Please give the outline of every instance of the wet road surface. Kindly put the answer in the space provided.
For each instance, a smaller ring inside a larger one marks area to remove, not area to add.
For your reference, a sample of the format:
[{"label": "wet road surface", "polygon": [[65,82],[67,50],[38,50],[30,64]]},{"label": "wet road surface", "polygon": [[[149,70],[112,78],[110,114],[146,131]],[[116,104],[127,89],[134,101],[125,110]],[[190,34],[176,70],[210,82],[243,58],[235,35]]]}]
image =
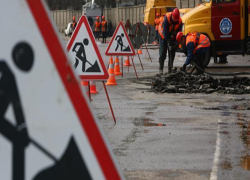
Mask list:
[{"label": "wet road surface", "polygon": [[[142,61],[145,70],[143,72],[137,57],[135,63],[140,80],[136,80],[133,68],[128,69],[124,67],[124,78],[118,76],[116,79],[118,86],[108,87],[108,90],[117,121],[115,126],[112,117],[101,81],[96,83],[99,94],[93,95],[91,105],[96,116],[99,120],[108,140],[119,165],[127,180],[162,179],[170,179],[181,180],[185,179],[198,180],[214,180],[218,179],[225,180],[231,179],[236,180],[245,180],[250,179],[250,96],[246,95],[202,94],[157,94],[151,91],[147,77],[155,75],[158,71],[158,50],[150,50],[151,55],[153,62],[151,63],[148,58],[145,58],[145,50],[143,50]],[[223,66],[234,66],[240,63],[244,66],[250,66],[250,56],[230,56],[228,59],[229,63]],[[185,60],[182,54],[177,54],[174,65],[175,66],[181,67]],[[104,59],[106,66],[110,58],[103,55],[108,44],[100,44],[99,47]],[[212,60],[209,66],[216,66]],[[68,41],[64,38],[64,46]]]}]

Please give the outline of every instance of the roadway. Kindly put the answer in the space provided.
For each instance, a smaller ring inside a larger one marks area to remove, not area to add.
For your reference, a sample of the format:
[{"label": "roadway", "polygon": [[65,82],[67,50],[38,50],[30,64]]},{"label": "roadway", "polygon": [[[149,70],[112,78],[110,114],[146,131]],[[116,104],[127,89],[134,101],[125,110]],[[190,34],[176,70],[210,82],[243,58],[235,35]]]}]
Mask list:
[{"label": "roadway", "polygon": [[[110,146],[121,169],[127,180],[164,179],[169,179],[181,180],[185,179],[200,180],[226,180],[230,179],[237,180],[245,180],[250,179],[250,99],[249,95],[212,94],[157,94],[151,91],[150,80],[158,71],[158,50],[150,50],[150,54],[152,58],[152,63],[145,55],[145,49],[141,56],[144,69],[143,72],[137,57],[135,59],[135,66],[140,80],[136,80],[133,68],[128,69],[124,67],[124,77],[117,77],[116,80],[119,86],[107,87],[110,97],[117,121],[115,126],[112,117],[101,81],[96,83],[99,94],[93,95],[91,105],[96,116],[99,120],[110,144]],[[227,67],[228,71],[249,71],[250,61],[250,56],[229,56],[227,64],[222,65],[214,64],[212,60],[208,69],[218,72],[225,72],[224,68],[217,67]],[[106,65],[107,65],[110,58],[104,55],[108,44],[98,44],[99,48]],[[177,53],[174,66],[181,67],[185,60],[183,54]],[[63,43],[65,47],[69,38],[63,38]],[[239,65],[247,68],[239,68],[230,68]]]}]

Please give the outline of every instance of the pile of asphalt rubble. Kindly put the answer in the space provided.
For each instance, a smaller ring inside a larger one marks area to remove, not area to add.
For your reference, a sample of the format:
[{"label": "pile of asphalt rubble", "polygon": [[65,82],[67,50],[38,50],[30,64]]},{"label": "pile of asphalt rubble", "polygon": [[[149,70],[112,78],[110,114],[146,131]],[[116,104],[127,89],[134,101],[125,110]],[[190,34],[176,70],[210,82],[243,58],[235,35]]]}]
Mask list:
[{"label": "pile of asphalt rubble", "polygon": [[229,94],[250,94],[250,78],[246,77],[237,77],[235,76],[232,78],[216,79],[211,76],[206,74],[204,75],[199,75],[197,76],[186,74],[183,72],[177,72],[177,73],[161,76],[156,76],[151,83],[151,86],[154,91],[154,92],[167,93],[203,93],[208,94],[216,92],[216,93]]}]

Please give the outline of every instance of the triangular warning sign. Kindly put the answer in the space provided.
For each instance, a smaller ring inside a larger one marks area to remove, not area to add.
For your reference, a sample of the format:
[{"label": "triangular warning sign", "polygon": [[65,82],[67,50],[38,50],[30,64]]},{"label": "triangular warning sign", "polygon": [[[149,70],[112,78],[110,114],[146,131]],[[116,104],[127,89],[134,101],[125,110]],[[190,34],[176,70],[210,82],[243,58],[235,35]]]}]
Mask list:
[{"label": "triangular warning sign", "polygon": [[105,53],[107,55],[112,56],[110,55],[119,56],[134,56],[135,54],[135,52],[130,40],[122,22],[120,22],[117,27],[113,36],[112,37],[112,38]]},{"label": "triangular warning sign", "polygon": [[[53,26],[48,15],[50,11],[45,8],[44,0],[0,0],[4,6],[0,6],[0,17],[4,17],[8,13],[8,20],[12,23],[11,28],[8,26],[2,26],[0,36],[0,132],[0,169],[1,179],[10,179],[17,180],[32,179],[37,180],[44,179],[48,180],[85,179],[121,179],[123,178],[116,165],[99,126],[92,113],[89,105],[79,84],[79,77],[75,75],[73,68],[71,67],[65,51],[60,42],[56,30]],[[0,23],[4,23],[2,18],[0,18]]]},{"label": "triangular warning sign", "polygon": [[86,16],[82,16],[79,21],[75,30],[67,46],[68,53],[74,67],[77,73],[82,79],[87,80],[104,80],[108,79],[109,76],[98,48],[93,35],[92,31],[90,27],[87,19]]}]

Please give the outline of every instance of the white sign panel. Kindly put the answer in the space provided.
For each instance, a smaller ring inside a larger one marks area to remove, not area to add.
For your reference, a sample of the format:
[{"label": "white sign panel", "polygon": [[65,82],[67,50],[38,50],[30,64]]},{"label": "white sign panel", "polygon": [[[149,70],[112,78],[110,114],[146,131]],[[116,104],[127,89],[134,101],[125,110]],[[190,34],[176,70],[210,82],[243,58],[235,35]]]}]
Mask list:
[{"label": "white sign panel", "polygon": [[105,53],[107,55],[125,56],[134,56],[135,54],[135,53],[134,49],[132,45],[125,29],[122,22],[120,22],[117,27],[115,32],[111,40]]},{"label": "white sign panel", "polygon": [[82,79],[89,80],[104,80],[108,79],[109,76],[98,48],[95,42],[93,34],[88,22],[87,18],[84,16],[82,16],[79,21],[77,26],[67,46],[68,53],[70,57],[75,69]]},{"label": "white sign panel", "polygon": [[[48,12],[45,8],[43,2],[39,0],[2,0],[0,8],[0,23],[5,25],[1,27],[0,40],[0,146],[0,179],[7,180],[28,180],[32,179],[37,180],[44,179],[48,180],[85,179],[123,179],[104,140],[103,135],[100,131],[98,123],[94,118],[73,71],[61,44],[48,16]],[[6,14],[8,14],[8,21],[6,21]]]}]

